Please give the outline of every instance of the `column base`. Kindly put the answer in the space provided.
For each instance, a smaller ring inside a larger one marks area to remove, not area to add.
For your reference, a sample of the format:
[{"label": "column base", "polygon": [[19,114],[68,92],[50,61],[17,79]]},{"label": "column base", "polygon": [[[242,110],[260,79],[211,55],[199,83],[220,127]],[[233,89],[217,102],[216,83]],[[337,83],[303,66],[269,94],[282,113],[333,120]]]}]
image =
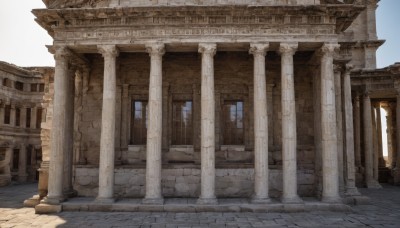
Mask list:
[{"label": "column base", "polygon": [[251,203],[254,204],[266,204],[271,202],[271,199],[269,198],[262,198],[254,197],[251,199]]},{"label": "column base", "polygon": [[321,200],[324,203],[342,203],[342,199],[338,196],[323,196]]},{"label": "column base", "polygon": [[163,205],[164,203],[164,199],[162,198],[145,198],[142,200],[142,204],[151,205]]},{"label": "column base", "polygon": [[63,196],[48,196],[46,197],[42,200],[41,199],[40,204],[57,205],[59,205],[66,200],[65,199]]},{"label": "column base", "polygon": [[35,206],[35,213],[38,214],[45,214],[60,213],[62,210],[62,205],[52,205],[44,203],[41,203]]},{"label": "column base", "polygon": [[197,200],[197,204],[204,205],[214,205],[218,204],[218,200],[215,198],[200,198]]},{"label": "column base", "polygon": [[359,196],[361,195],[356,187],[352,187],[350,188],[346,188],[345,195],[346,196]]},{"label": "column base", "polygon": [[40,196],[38,195],[34,195],[34,196],[28,199],[23,202],[24,207],[34,207],[40,203]]},{"label": "column base", "polygon": [[366,184],[367,188],[375,189],[379,189],[383,187],[375,180],[370,180],[372,181],[368,181]]},{"label": "column base", "polygon": [[292,196],[294,197],[282,197],[281,202],[285,204],[302,204],[303,202],[303,201],[300,197],[296,196]]},{"label": "column base", "polygon": [[115,202],[115,199],[113,198],[106,198],[98,197],[95,199],[95,203],[100,204],[111,204]]}]

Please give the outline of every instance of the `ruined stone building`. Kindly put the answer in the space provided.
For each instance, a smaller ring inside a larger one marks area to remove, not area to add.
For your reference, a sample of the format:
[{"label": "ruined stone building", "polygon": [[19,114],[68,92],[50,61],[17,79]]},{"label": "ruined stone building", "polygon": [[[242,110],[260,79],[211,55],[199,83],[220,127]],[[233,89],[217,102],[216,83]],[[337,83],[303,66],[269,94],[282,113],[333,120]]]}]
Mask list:
[{"label": "ruined stone building", "polygon": [[[376,49],[385,42],[377,38],[375,20],[376,0],[190,0],[143,0],[139,1],[117,0],[44,0],[47,8],[33,10],[36,20],[55,40],[49,48],[56,60],[54,75],[54,99],[42,125],[47,127],[44,143],[46,150],[41,169],[40,195],[30,201],[33,205],[46,196],[35,209],[40,213],[68,210],[156,210],[160,211],[217,210],[298,210],[346,208],[343,203],[361,202],[363,198],[356,187],[379,187],[379,175],[394,182],[399,182],[400,146],[397,131],[400,127],[397,81],[400,77],[398,64],[376,71]],[[379,140],[379,106],[388,110],[389,166],[385,165]],[[306,201],[304,197],[314,197],[316,201]]]},{"label": "ruined stone building", "polygon": [[35,181],[39,179],[38,169],[42,160],[42,150],[41,129],[42,120],[46,117],[47,104],[44,100],[45,86],[52,77],[54,73],[52,68],[41,67],[21,68],[4,62],[0,62],[0,79],[1,83],[0,96],[0,158],[0,186],[8,185],[13,180],[21,182],[31,181]]}]

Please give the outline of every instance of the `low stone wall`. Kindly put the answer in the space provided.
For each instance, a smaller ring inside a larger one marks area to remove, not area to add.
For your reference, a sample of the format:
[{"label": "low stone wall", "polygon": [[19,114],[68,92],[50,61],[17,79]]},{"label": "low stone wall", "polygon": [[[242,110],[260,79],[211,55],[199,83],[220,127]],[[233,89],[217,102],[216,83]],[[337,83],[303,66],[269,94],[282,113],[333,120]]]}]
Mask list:
[{"label": "low stone wall", "polygon": [[[197,168],[170,168],[162,170],[162,175],[163,197],[184,197],[197,198],[200,194],[200,187],[201,171]],[[240,168],[238,169],[216,169],[216,195],[221,198],[228,197],[251,197],[254,190],[254,168]],[[145,169],[122,167],[115,169],[115,196],[119,198],[140,198],[145,196]],[[88,167],[79,167],[75,169],[75,176],[74,187],[78,192],[78,196],[96,197],[98,192],[98,168]],[[298,188],[300,196],[314,196],[314,170],[298,170]],[[282,171],[277,169],[271,169],[269,178],[270,188],[270,197],[280,197],[282,190]]]}]

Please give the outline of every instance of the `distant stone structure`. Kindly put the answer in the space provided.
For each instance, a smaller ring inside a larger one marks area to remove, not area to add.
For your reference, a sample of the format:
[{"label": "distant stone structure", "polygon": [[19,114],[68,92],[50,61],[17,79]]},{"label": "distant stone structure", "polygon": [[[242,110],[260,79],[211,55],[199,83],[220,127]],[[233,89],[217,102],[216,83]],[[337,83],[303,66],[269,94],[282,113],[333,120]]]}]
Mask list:
[{"label": "distant stone structure", "polygon": [[[362,203],[364,199],[355,187],[380,188],[379,181],[400,182],[400,133],[400,106],[398,100],[399,64],[376,70],[376,49],[385,42],[377,39],[375,13],[378,0],[287,0],[273,1],[245,0],[141,1],[109,0],[72,1],[46,0],[47,9],[34,9],[36,20],[55,40],[50,48],[56,59],[54,88],[54,100],[50,89],[43,100],[53,112],[48,112],[43,123],[42,146],[49,159],[42,163],[43,177],[40,195],[26,204],[36,205],[48,189],[48,194],[36,208],[37,213],[57,212],[63,210],[109,210],[202,211],[213,210],[230,211],[346,209],[343,203]],[[387,167],[382,155],[381,128],[379,106],[387,110],[389,153]],[[168,203],[164,198],[190,198],[183,203]],[[94,201],[74,200],[73,196],[96,197]],[[235,205],[217,198],[241,198]],[[304,197],[320,198],[318,203],[305,201]],[[130,203],[123,202],[127,198],[138,198]]]},{"label": "distant stone structure", "polygon": [[48,109],[47,104],[43,98],[48,89],[46,87],[52,79],[54,72],[52,67],[33,67],[23,68],[4,62],[0,62],[0,78],[1,82],[0,97],[0,161],[0,186],[7,185],[13,180],[20,182],[33,181],[37,181],[39,177],[38,169],[44,158],[48,154],[43,154],[42,148],[41,131],[41,125],[46,115]]}]

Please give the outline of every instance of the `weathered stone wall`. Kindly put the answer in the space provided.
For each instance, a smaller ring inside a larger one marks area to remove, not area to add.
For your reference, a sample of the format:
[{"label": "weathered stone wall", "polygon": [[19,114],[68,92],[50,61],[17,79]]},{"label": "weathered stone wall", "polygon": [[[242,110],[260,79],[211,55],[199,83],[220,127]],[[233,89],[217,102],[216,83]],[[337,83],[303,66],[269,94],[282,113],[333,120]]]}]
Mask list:
[{"label": "weathered stone wall", "polygon": [[[163,196],[168,197],[190,197],[197,198],[200,194],[200,168],[165,168],[162,173],[162,186]],[[254,190],[254,169],[250,168],[242,168],[238,169],[216,169],[216,193],[218,197],[251,197]],[[138,169],[127,167],[123,168],[115,168],[115,183],[114,187],[116,197],[139,198],[143,197],[145,193],[145,169]],[[78,191],[78,196],[88,196],[93,197],[97,196],[98,188],[98,168],[90,167],[76,167],[75,176],[74,189]],[[299,170],[297,174],[298,182],[298,187],[300,196],[314,196],[314,172],[311,170]],[[280,197],[282,190],[282,170],[272,169],[269,176],[270,188],[270,195],[273,197]]]},{"label": "weathered stone wall", "polygon": [[[217,162],[252,162],[254,140],[253,131],[253,58],[246,52],[218,52],[215,59],[216,127],[216,152]],[[200,107],[200,99],[199,95],[201,66],[199,55],[195,53],[167,53],[163,59],[163,147],[164,163],[170,161],[186,161],[198,162],[200,149],[200,115],[198,115]],[[99,160],[99,147],[101,127],[101,120],[102,98],[102,78],[103,70],[102,57],[93,55],[88,91],[83,98],[81,125],[83,149],[88,164],[97,165]],[[297,58],[299,63],[295,65],[295,89],[296,99],[299,165],[309,167],[314,159],[313,148],[314,139],[313,134],[313,125],[312,86],[312,78],[307,66],[301,62],[301,58]],[[129,100],[139,99],[148,100],[149,58],[147,54],[123,54],[119,57],[118,78],[117,117],[123,115],[123,108],[128,109],[128,120],[130,120],[131,107],[122,107],[121,102],[121,88],[123,83],[129,85]],[[280,57],[271,52],[267,58],[267,83],[270,88],[268,106],[269,110],[269,126],[270,164],[281,164],[281,117]],[[185,151],[175,148],[171,144],[171,104],[174,99],[188,99],[193,101],[194,144]],[[244,132],[245,144],[241,147],[224,147],[222,143],[221,114],[221,104],[224,99],[243,100],[245,108],[244,113]],[[134,149],[122,148],[122,163],[127,164],[141,163],[145,156],[145,147],[141,146]],[[117,118],[116,135],[116,145],[117,154],[121,153],[121,137],[126,137],[129,142],[129,135],[124,135],[121,131],[121,124],[130,124],[121,122],[121,118]]]}]

